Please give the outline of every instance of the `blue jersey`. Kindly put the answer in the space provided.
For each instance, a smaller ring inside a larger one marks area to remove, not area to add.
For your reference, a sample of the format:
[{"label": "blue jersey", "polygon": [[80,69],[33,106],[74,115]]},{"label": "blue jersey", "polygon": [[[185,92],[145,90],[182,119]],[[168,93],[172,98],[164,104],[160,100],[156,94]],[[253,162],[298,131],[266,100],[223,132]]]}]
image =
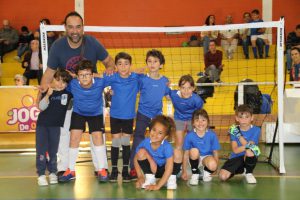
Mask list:
[{"label": "blue jersey", "polygon": [[[247,142],[251,141],[255,142],[256,145],[258,145],[259,140],[261,131],[259,127],[251,125],[251,128],[247,131],[242,131],[241,129],[241,132],[243,136],[246,140]],[[239,140],[239,139],[234,136],[230,135],[230,140],[231,142],[236,141],[238,145],[238,147],[242,146],[242,145]],[[230,158],[234,158],[236,157],[243,156],[245,155],[245,151],[237,154],[236,154],[233,152],[231,152]]]},{"label": "blue jersey", "polygon": [[68,42],[66,37],[63,37],[55,41],[51,47],[49,54],[48,63],[47,63],[50,68],[55,70],[58,68],[62,68],[74,72],[76,66],[80,60],[84,59],[89,60],[93,63],[94,67],[94,72],[96,72],[97,71],[96,66],[97,60],[101,60],[102,62],[108,55],[108,53],[105,49],[94,37],[88,35],[84,35],[84,52],[82,58],[80,55],[82,50],[82,46],[79,47],[75,49],[71,48]]},{"label": "blue jersey", "polygon": [[184,141],[183,148],[185,150],[189,150],[192,148],[197,148],[199,151],[201,156],[213,155],[213,151],[218,150],[220,149],[220,145],[217,137],[215,133],[216,132],[210,131],[212,130],[207,130],[204,135],[203,137],[199,137],[196,132],[192,131],[186,134]]},{"label": "blue jersey", "polygon": [[105,75],[104,77],[106,84],[106,86],[111,86],[111,88],[113,92],[111,103],[110,114],[111,117],[121,119],[133,119],[135,116],[136,97],[139,90],[139,81],[141,77],[142,76],[135,73],[131,73],[128,78],[123,78],[118,74],[120,73],[116,73],[110,76]]},{"label": "blue jersey", "polygon": [[163,105],[162,100],[163,97],[168,94],[169,89],[167,83],[170,81],[164,76],[163,76],[159,79],[156,80],[144,75],[141,79],[140,90],[140,97],[138,111],[149,118],[152,118],[158,115],[162,114],[162,109]]},{"label": "blue jersey", "polygon": [[175,110],[174,115],[174,119],[176,120],[187,121],[192,119],[192,115],[194,111],[202,108],[203,106],[203,101],[201,97],[194,93],[192,93],[191,97],[187,98],[184,98],[180,97],[180,91],[176,90],[170,90],[170,91],[169,95],[171,99]]},{"label": "blue jersey", "polygon": [[92,86],[89,88],[84,88],[82,87],[77,79],[73,79],[69,84],[67,88],[67,90],[71,92],[73,95],[73,112],[74,112],[83,116],[95,116],[103,114],[103,100],[102,93],[105,86],[104,81],[104,79],[100,78],[95,78],[94,77]]},{"label": "blue jersey", "polygon": [[[251,28],[250,31],[250,35],[260,35],[265,34],[257,31],[261,28]],[[264,20],[260,19],[258,20],[257,20],[249,22],[250,23],[263,22],[263,21]]]},{"label": "blue jersey", "polygon": [[146,138],[138,145],[136,149],[136,154],[140,149],[144,148],[151,156],[154,160],[155,162],[158,166],[162,166],[165,165],[167,159],[173,156],[173,149],[171,145],[168,141],[164,140],[161,144],[158,149],[154,150],[152,149],[151,144],[150,138]]}]

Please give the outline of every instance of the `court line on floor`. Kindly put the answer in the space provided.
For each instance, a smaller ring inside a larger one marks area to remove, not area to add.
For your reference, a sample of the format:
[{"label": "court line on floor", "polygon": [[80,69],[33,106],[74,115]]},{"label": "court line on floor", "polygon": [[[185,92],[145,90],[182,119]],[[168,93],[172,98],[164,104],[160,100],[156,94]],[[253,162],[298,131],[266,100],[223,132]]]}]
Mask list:
[{"label": "court line on floor", "polygon": [[[282,175],[255,175],[256,178],[283,178],[296,179],[300,179],[300,176],[298,175],[286,175],[288,176]],[[12,178],[10,179],[25,178],[37,178],[37,176],[0,176],[0,179],[8,179]],[[96,178],[96,176],[92,175],[88,175],[90,176],[77,176],[81,178],[83,177],[86,178],[94,178],[92,177]],[[216,176],[212,176],[215,177],[216,179]],[[239,176],[241,176],[240,174]]]}]

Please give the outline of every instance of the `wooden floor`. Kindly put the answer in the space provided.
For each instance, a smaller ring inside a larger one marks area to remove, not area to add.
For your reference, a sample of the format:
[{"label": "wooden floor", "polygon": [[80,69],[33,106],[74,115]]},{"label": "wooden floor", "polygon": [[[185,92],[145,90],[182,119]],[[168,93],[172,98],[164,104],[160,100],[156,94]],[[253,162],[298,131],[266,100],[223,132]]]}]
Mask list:
[{"label": "wooden floor", "polygon": [[285,149],[287,175],[279,175],[272,166],[266,163],[258,163],[254,173],[257,179],[258,183],[254,185],[247,184],[242,176],[237,176],[227,182],[221,183],[215,176],[212,182],[208,183],[200,182],[198,186],[189,186],[186,181],[178,180],[178,189],[174,191],[168,190],[164,188],[159,191],[152,191],[136,190],[134,182],[124,183],[120,180],[116,183],[109,183],[99,184],[93,174],[93,168],[91,163],[89,154],[81,153],[79,161],[86,161],[77,164],[77,179],[69,183],[53,185],[46,187],[39,187],[37,184],[37,178],[35,172],[35,155],[32,153],[0,153],[0,195],[1,199],[70,199],[168,199],[166,198],[175,199],[255,199],[286,200],[299,199],[297,193],[300,183],[300,169],[299,171],[300,160],[299,156],[300,150],[299,145],[288,145]]}]

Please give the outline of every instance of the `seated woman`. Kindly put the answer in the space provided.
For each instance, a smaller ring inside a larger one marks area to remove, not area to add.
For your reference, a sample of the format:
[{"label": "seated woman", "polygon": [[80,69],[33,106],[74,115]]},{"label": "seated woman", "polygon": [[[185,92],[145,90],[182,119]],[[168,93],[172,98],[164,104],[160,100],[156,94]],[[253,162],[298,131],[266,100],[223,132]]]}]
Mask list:
[{"label": "seated woman", "polygon": [[25,68],[25,71],[23,75],[27,78],[26,85],[29,85],[29,79],[33,79],[37,78],[38,80],[39,85],[40,83],[43,72],[42,67],[42,60],[41,53],[39,49],[39,40],[35,40],[37,39],[30,41],[30,50],[25,53],[24,59],[22,63],[22,67]]}]

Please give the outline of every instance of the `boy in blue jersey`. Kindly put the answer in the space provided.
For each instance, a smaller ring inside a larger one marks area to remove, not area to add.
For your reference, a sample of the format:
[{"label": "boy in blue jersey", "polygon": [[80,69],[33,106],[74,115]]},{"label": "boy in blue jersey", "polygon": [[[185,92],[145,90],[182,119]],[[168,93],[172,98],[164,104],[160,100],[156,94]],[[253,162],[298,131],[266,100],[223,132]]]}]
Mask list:
[{"label": "boy in blue jersey", "polygon": [[187,167],[188,159],[191,167],[192,175],[190,181],[189,180],[190,185],[198,185],[200,174],[199,166],[204,166],[203,175],[203,182],[210,182],[212,179],[211,174],[217,170],[219,161],[218,152],[220,145],[216,133],[208,129],[209,119],[207,112],[203,109],[200,109],[193,112],[192,122],[194,130],[188,133],[185,137],[183,147],[184,152],[183,161],[182,175],[181,177],[185,180],[187,180]]},{"label": "boy in blue jersey", "polygon": [[[194,111],[202,108],[203,106],[203,101],[201,97],[194,93],[193,92],[195,89],[195,84],[193,78],[189,75],[184,75],[180,78],[179,83],[179,90],[170,90],[169,95],[169,96],[172,101],[174,107],[175,113],[174,111],[174,116],[176,127],[175,147],[178,149],[182,150],[182,148],[184,137],[186,132],[189,131],[193,130],[192,123],[191,124],[192,115]],[[182,161],[182,156],[181,159]]]},{"label": "boy in blue jersey", "polygon": [[93,78],[93,66],[92,62],[87,60],[82,60],[78,65],[75,71],[78,79],[73,79],[70,83],[67,88],[73,95],[73,111],[71,119],[71,123],[70,127],[71,133],[70,145],[69,154],[69,168],[59,179],[60,182],[67,182],[71,180],[75,179],[75,166],[76,160],[78,156],[78,150],[82,134],[85,130],[85,124],[87,121],[89,128],[89,133],[92,135],[94,147],[95,158],[98,163],[99,168],[98,175],[98,180],[101,182],[108,182],[108,176],[107,172],[105,168],[105,164],[107,161],[106,150],[102,135],[104,131],[103,118],[103,110],[101,109],[103,106],[102,93],[105,86],[104,80],[101,78]]},{"label": "boy in blue jersey", "polygon": [[236,174],[244,174],[246,179],[247,183],[254,184],[256,183],[256,179],[252,174],[257,162],[257,158],[260,154],[260,150],[258,146],[259,139],[260,135],[260,128],[252,125],[251,123],[253,120],[253,110],[247,105],[239,105],[236,111],[236,120],[239,124],[238,126],[234,125],[229,129],[232,152],[229,159],[225,163],[220,171],[219,176],[220,180],[225,181],[231,178]]},{"label": "boy in blue jersey", "polygon": [[[174,163],[174,154],[179,153],[175,148],[174,152],[172,146],[166,139],[173,133],[175,127],[174,122],[172,118],[161,115],[157,116],[151,121],[150,128],[149,138],[144,139],[138,146],[136,150],[136,154],[134,158],[134,164],[137,174],[138,178],[136,184],[136,188],[143,188],[147,190],[158,190],[166,184],[167,189],[177,189],[176,176],[180,170],[180,164]],[[156,178],[160,178],[160,179],[156,184]]]},{"label": "boy in blue jersey", "polygon": [[136,126],[135,131],[133,137],[133,143],[131,151],[130,160],[130,175],[131,179],[136,179],[136,172],[134,166],[133,159],[135,155],[136,148],[145,138],[145,134],[146,128],[150,126],[151,119],[158,115],[162,115],[162,109],[163,105],[162,100],[165,95],[167,95],[169,90],[168,87],[169,80],[164,76],[159,74],[159,70],[162,68],[165,63],[165,59],[161,51],[154,49],[147,51],[146,58],[146,62],[148,70],[148,74],[142,77],[140,81],[140,96],[138,110],[136,117]]},{"label": "boy in blue jersey", "polygon": [[[256,40],[259,38],[263,39],[263,40],[265,43],[265,56],[266,58],[270,56],[268,55],[269,51],[269,41],[266,34],[265,35],[266,28],[252,28],[250,29],[251,41],[253,53],[255,58],[257,58],[257,53]],[[249,23],[263,22],[262,18],[261,20],[259,15],[259,10],[256,9],[251,12],[252,21]],[[260,55],[260,58],[262,58],[262,55]]]},{"label": "boy in blue jersey", "polygon": [[[45,175],[46,166],[49,172],[49,180],[50,184],[57,184],[57,156],[60,134],[60,129],[63,125],[68,105],[72,95],[65,90],[67,84],[71,79],[71,77],[66,70],[57,70],[54,75],[54,79],[49,86],[47,91],[42,94],[42,98],[39,104],[39,108],[41,111],[38,117],[37,123],[36,134],[36,165],[38,176],[38,185],[43,186],[49,185]],[[46,152],[48,152],[50,159],[47,163],[46,156]]]},{"label": "boy in blue jersey", "polygon": [[121,52],[116,55],[115,60],[115,64],[118,72],[110,76],[103,76],[106,82],[106,86],[111,86],[113,93],[111,101],[110,116],[110,122],[112,138],[111,156],[112,170],[110,178],[110,182],[116,182],[118,177],[118,165],[119,149],[122,144],[122,149],[123,167],[122,172],[123,182],[130,182],[130,177],[128,172],[128,168],[130,155],[130,138],[133,132],[133,123],[135,115],[136,96],[139,90],[139,81],[142,75],[130,72],[130,70],[132,59],[130,55],[124,52]]}]

